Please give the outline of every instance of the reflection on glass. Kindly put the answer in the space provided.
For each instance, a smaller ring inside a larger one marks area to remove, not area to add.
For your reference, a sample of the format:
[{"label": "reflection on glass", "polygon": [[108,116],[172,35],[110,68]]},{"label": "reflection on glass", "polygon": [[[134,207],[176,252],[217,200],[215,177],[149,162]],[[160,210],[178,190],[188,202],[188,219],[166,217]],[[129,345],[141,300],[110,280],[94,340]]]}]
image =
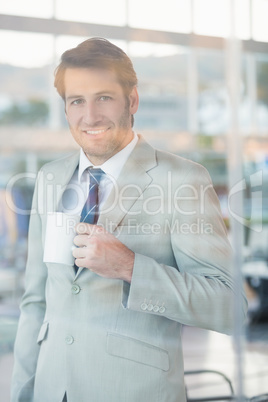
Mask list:
[{"label": "reflection on glass", "polygon": [[[34,178],[37,170],[46,162],[73,150],[71,137],[64,128],[64,108],[62,107],[61,130],[45,129],[48,121],[43,118],[47,111],[49,94],[53,87],[53,37],[46,35],[0,31],[1,83],[0,106],[0,136],[1,142],[0,177],[0,323],[8,340],[1,338],[0,353],[12,353],[16,322],[19,313],[18,302],[23,290],[24,272],[27,248],[28,215],[19,216],[6,205],[10,197],[18,208],[30,209]],[[187,87],[192,77],[187,74],[189,49],[177,46],[111,40],[128,52],[132,59],[139,78],[140,109],[135,120],[135,129],[148,137],[149,141],[180,154],[184,153],[208,167],[222,204],[224,216],[228,217],[226,186],[226,152],[224,136],[228,123],[224,54],[214,51],[199,51],[197,55],[198,67],[198,132],[202,134],[195,138],[187,131],[188,110]],[[267,144],[268,122],[268,57],[252,54],[243,58],[241,90],[241,127],[245,134],[255,134],[250,138],[244,137],[245,162],[244,167],[247,186],[245,197],[245,210],[251,218],[252,227],[247,229],[245,245],[248,261],[252,266],[253,275],[247,279],[247,292],[250,302],[251,324],[248,328],[248,349],[252,352],[249,361],[255,357],[255,368],[266,362],[267,352],[264,348],[264,340],[267,348],[267,282],[256,276],[256,269],[260,261],[267,269],[267,227],[268,217],[267,204],[268,151]],[[190,29],[189,0],[157,2],[130,0],[129,24],[133,26],[186,32]],[[90,22],[125,25],[126,21],[125,1],[99,1],[94,7],[87,2],[76,1],[74,5],[58,0],[57,18]],[[225,7],[222,1],[196,0],[196,32],[223,35],[228,33],[228,0]],[[26,0],[11,0],[0,5],[0,12],[49,18],[51,14],[51,0],[43,3]],[[267,0],[253,0],[254,38],[267,41]],[[237,28],[238,36],[245,38],[249,35],[249,0],[235,0],[237,5]],[[246,395],[262,392],[267,384],[257,373],[247,375]],[[192,358],[192,344],[188,346],[189,354],[186,358],[186,364],[200,368],[207,357],[218,355],[210,352],[214,346],[211,337],[206,350],[202,341],[200,345],[205,354],[201,361]],[[61,36],[56,39],[56,57],[69,48],[75,46],[86,38]],[[5,186],[11,178],[24,173],[30,174],[31,181],[19,180],[10,193]],[[253,174],[263,172],[263,184],[254,187]],[[252,109],[256,110],[256,131],[246,131],[252,121]],[[263,209],[255,208],[256,193],[262,191]],[[262,317],[265,308],[266,327],[262,327],[258,322]],[[262,232],[254,232],[254,226],[263,225]],[[266,360],[258,362],[260,356]]]},{"label": "reflection on glass", "polygon": [[56,5],[56,18],[64,20],[85,22],[90,23],[104,24],[111,25],[126,25],[126,0],[118,0],[114,1],[106,0],[99,0],[94,2],[86,0],[77,0],[73,2],[67,2],[64,0],[57,0]]},{"label": "reflection on glass", "polygon": [[[49,114],[49,84],[50,80],[49,76],[50,70],[49,64],[51,63],[53,39],[51,35],[22,33],[7,31],[0,31],[0,46],[1,62],[0,67],[1,79],[0,112],[0,128],[13,126],[14,127],[44,127],[48,124]],[[9,137],[8,133],[2,140],[2,149],[9,144],[11,147],[15,145],[14,135]],[[9,46],[7,50],[7,42]]]},{"label": "reflection on glass", "polygon": [[249,4],[250,6],[249,0],[232,0],[235,1],[235,31],[238,38],[243,39],[249,39],[250,37],[250,9]]},{"label": "reflection on glass", "polygon": [[7,1],[2,1],[0,4],[0,14],[6,14],[22,16],[36,17],[43,18],[51,18],[53,13],[53,0],[40,1],[28,0],[11,0]]},{"label": "reflection on glass", "polygon": [[194,0],[194,29],[197,34],[206,35],[225,37],[229,34],[230,30],[230,0]]},{"label": "reflection on glass", "polygon": [[142,28],[178,32],[190,32],[191,28],[191,14],[190,10],[191,2],[188,0],[166,0],[163,2],[157,2],[154,0],[129,0],[129,14],[128,21],[130,26]]},{"label": "reflection on glass", "polygon": [[[184,48],[177,46],[130,42],[129,45],[129,53],[132,60],[139,79],[139,87],[140,103],[139,110],[135,118],[135,123],[138,130],[150,130],[159,133],[155,136],[159,139],[162,131],[164,138],[164,133],[170,132],[177,133],[187,128],[187,81],[186,77],[187,71],[187,54]],[[165,147],[172,146],[172,142],[166,142]]]},{"label": "reflection on glass", "polygon": [[225,64],[224,56],[221,52],[213,51],[200,51],[197,56],[199,84],[198,107],[198,115],[199,133],[202,134],[212,135],[223,134],[228,129],[228,119],[229,119],[227,107],[227,95],[225,83],[225,70],[224,72]]},{"label": "reflection on glass", "polygon": [[257,123],[259,132],[263,134],[268,134],[268,56],[265,57],[257,57],[257,68],[256,66],[257,72]]},{"label": "reflection on glass", "polygon": [[23,67],[41,67],[51,62],[52,54],[53,40],[52,35],[46,34],[33,33],[19,32],[0,30],[0,62]]},{"label": "reflection on glass", "polygon": [[264,41],[268,42],[268,26],[267,22],[268,10],[268,4],[267,0],[252,0],[252,6],[253,28],[253,37],[255,40]]},{"label": "reflection on glass", "polygon": [[255,131],[255,105],[256,98],[255,87],[255,61],[251,54],[247,54],[242,56],[242,72],[241,76],[242,80],[241,84],[240,110],[239,116],[240,130],[241,134],[256,134]]}]

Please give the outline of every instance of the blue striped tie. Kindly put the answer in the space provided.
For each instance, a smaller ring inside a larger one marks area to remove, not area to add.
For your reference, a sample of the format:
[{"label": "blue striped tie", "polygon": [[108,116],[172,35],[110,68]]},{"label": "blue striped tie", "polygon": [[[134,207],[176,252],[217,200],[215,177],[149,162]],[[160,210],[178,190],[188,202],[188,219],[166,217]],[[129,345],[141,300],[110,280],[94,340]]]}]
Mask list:
[{"label": "blue striped tie", "polygon": [[[89,191],[88,197],[86,201],[82,210],[81,215],[80,222],[84,222],[92,224],[97,224],[99,210],[98,197],[99,184],[101,179],[101,175],[106,174],[100,169],[89,168],[88,170],[90,178]],[[74,266],[75,272],[77,272],[78,268],[75,263]]]},{"label": "blue striped tie", "polygon": [[98,169],[91,168],[89,170],[88,168],[90,178],[89,191],[88,197],[85,203],[81,213],[81,217],[80,221],[92,224],[96,224],[96,223],[98,219],[99,208],[98,201],[99,203],[98,195],[99,185],[101,178],[104,173],[101,169],[97,168]]}]

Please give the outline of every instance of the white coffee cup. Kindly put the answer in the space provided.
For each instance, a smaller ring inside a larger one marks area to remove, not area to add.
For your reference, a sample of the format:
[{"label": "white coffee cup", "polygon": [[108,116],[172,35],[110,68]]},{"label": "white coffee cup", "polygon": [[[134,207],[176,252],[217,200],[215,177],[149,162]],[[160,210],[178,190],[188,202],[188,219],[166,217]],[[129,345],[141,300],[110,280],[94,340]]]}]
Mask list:
[{"label": "white coffee cup", "polygon": [[72,252],[74,245],[73,240],[76,234],[75,229],[76,224],[80,222],[80,215],[75,215],[67,214],[59,212],[55,212],[47,214],[47,222],[44,247],[44,252],[43,261],[47,263],[57,263],[69,265],[74,265],[74,258]]}]

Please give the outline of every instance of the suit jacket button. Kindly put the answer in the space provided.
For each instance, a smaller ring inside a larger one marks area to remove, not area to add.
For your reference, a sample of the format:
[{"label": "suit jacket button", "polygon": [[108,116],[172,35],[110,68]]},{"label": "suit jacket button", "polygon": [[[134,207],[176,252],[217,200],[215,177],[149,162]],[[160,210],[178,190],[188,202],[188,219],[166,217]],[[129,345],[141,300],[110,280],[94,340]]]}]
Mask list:
[{"label": "suit jacket button", "polygon": [[154,306],[150,303],[147,308],[148,311],[152,311]]},{"label": "suit jacket button", "polygon": [[65,338],[65,340],[66,344],[70,345],[74,342],[74,338],[70,335],[67,335]]},{"label": "suit jacket button", "polygon": [[141,308],[144,312],[147,308],[148,306],[145,302],[141,304]]},{"label": "suit jacket button", "polygon": [[153,312],[157,313],[159,310],[160,309],[158,305],[155,305],[153,308]]},{"label": "suit jacket button", "polygon": [[164,308],[163,306],[159,308],[159,313],[161,313],[161,314],[165,312],[166,308],[165,310],[165,306]]},{"label": "suit jacket button", "polygon": [[72,295],[73,294],[77,294],[79,293],[81,289],[79,285],[75,284],[73,284],[71,288]]}]

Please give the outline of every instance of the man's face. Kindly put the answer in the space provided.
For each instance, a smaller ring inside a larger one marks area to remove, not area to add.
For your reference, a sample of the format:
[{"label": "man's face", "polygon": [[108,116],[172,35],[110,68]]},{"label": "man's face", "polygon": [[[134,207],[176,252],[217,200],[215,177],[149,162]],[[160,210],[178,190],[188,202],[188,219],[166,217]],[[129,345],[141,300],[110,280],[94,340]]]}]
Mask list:
[{"label": "man's face", "polygon": [[66,70],[64,79],[65,91],[65,108],[66,116],[72,135],[75,140],[82,148],[88,157],[95,165],[99,165],[103,163],[122,149],[132,140],[133,136],[131,125],[131,115],[135,114],[138,108],[138,96],[136,88],[131,91],[130,95],[126,96],[114,73],[108,70],[101,70],[85,68],[70,68]]}]

